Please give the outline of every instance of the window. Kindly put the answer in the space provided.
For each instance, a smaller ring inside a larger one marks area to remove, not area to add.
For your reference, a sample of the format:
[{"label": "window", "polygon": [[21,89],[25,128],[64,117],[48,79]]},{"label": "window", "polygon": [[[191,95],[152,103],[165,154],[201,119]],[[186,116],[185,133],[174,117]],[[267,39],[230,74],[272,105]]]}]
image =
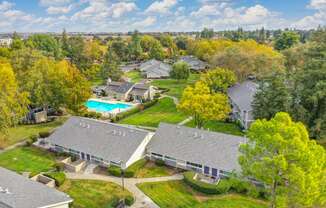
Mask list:
[{"label": "window", "polygon": [[210,170],[210,168],[206,166],[204,168],[204,174],[209,174]]},{"label": "window", "polygon": [[214,168],[212,168],[212,176],[213,176],[217,177],[218,175],[218,170]]},{"label": "window", "polygon": [[172,157],[166,156],[165,155],[165,159],[169,160],[176,161],[176,159]]},{"label": "window", "polygon": [[230,176],[231,174],[231,172],[220,170],[220,174],[226,176]]},{"label": "window", "polygon": [[192,166],[198,168],[202,168],[202,165],[194,163],[188,162],[187,161],[187,165]]},{"label": "window", "polygon": [[155,153],[150,153],[154,156],[159,157],[163,157],[163,155]]}]

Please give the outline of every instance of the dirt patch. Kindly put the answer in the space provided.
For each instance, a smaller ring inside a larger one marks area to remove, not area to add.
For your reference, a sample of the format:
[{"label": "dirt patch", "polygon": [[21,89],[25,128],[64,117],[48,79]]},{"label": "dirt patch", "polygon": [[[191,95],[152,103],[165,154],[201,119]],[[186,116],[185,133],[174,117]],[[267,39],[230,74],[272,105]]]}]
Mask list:
[{"label": "dirt patch", "polygon": [[101,166],[97,166],[94,170],[93,173],[96,174],[107,176],[108,174],[108,168],[106,167]]}]

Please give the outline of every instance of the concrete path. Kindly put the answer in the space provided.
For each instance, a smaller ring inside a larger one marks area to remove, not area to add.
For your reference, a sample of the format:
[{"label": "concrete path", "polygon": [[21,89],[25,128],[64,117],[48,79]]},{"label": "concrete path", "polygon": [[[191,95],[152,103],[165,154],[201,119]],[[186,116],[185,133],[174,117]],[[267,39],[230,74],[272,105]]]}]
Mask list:
[{"label": "concrete path", "polygon": [[167,97],[172,99],[174,101],[175,105],[178,105],[179,101],[177,97],[176,99],[176,97],[163,94],[162,95],[160,99]]},{"label": "concrete path", "polygon": [[28,139],[26,139],[13,145],[7,147],[3,149],[0,149],[0,154],[9,150],[11,150],[17,147],[23,146],[26,145],[26,140]]},{"label": "concrete path", "polygon": [[[148,182],[158,182],[163,181],[180,180],[184,179],[182,175],[176,174],[178,175],[169,176],[165,177],[147,178],[128,178],[124,179],[124,186],[127,190],[131,192],[135,198],[135,203],[130,207],[133,208],[158,208],[160,207],[156,204],[137,187],[136,184]],[[100,175],[96,174],[82,173],[66,173],[68,179],[79,179],[84,180],[82,179],[93,180],[99,180],[111,182],[115,183],[121,186],[122,186],[122,182],[121,178],[117,177]]]},{"label": "concrete path", "polygon": [[183,125],[191,121],[192,119],[193,121],[193,117],[188,117],[188,118],[184,120],[177,124],[179,125]]}]

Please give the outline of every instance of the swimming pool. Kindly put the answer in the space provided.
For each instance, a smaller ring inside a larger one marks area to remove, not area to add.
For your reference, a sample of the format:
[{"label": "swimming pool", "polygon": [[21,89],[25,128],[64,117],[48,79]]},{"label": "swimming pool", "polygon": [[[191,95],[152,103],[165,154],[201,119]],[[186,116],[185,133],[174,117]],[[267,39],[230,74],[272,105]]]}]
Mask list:
[{"label": "swimming pool", "polygon": [[94,100],[88,100],[85,104],[85,105],[89,110],[93,110],[97,112],[103,113],[108,112],[110,112],[116,109],[123,110],[127,109],[133,106],[131,105],[130,105],[122,103],[112,103],[102,102]]}]

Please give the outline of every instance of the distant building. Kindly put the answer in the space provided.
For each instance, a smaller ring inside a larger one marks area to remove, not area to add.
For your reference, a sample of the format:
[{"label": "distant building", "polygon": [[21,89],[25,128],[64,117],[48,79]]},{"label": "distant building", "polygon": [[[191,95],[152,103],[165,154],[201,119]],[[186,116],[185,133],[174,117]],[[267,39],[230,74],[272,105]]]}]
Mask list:
[{"label": "distant building", "polygon": [[153,59],[152,59],[140,65],[140,70],[143,76],[147,78],[148,79],[153,79],[166,78],[170,76],[169,74],[172,69],[172,66],[161,61],[160,61]]},{"label": "distant building", "polygon": [[193,56],[183,56],[178,60],[185,62],[189,65],[190,69],[194,71],[203,71],[209,68],[209,66],[206,62],[202,61],[199,59]]},{"label": "distant building", "polygon": [[37,182],[18,174],[14,172],[0,167],[0,207],[3,208],[68,208],[70,203],[73,201],[68,195],[59,191],[54,188],[51,188],[41,183]]},{"label": "distant building", "polygon": [[11,43],[12,45],[13,39],[11,38],[0,38],[0,46],[3,47],[10,47]]},{"label": "distant building", "polygon": [[159,127],[147,147],[147,157],[153,160],[163,160],[168,165],[179,168],[188,170],[192,170],[196,172],[217,178],[222,177],[228,177],[233,171],[240,172],[241,168],[238,162],[238,158],[240,154],[238,149],[241,144],[246,142],[246,138],[232,135],[215,132],[213,132],[182,126],[163,123],[160,123]]},{"label": "distant building", "polygon": [[46,139],[55,151],[62,152],[68,152],[84,160],[105,166],[111,166],[109,165],[120,166],[125,169],[132,164],[145,156],[145,149],[153,134],[153,133],[147,131],[121,125],[87,118],[77,117],[71,117],[48,138]]},{"label": "distant building", "polygon": [[127,101],[131,100],[135,100],[139,102],[143,102],[148,101],[153,99],[155,92],[153,86],[148,85],[140,83],[124,82],[118,82],[110,81],[110,79],[109,79],[106,86],[105,91],[107,95],[115,98],[115,99]]},{"label": "distant building", "polygon": [[248,80],[241,83],[238,83],[228,89],[228,95],[232,108],[232,117],[234,120],[238,120],[240,122],[244,129],[248,129],[250,125],[254,120],[253,113],[252,103],[254,99],[254,95],[256,94],[258,85],[252,81]]}]

